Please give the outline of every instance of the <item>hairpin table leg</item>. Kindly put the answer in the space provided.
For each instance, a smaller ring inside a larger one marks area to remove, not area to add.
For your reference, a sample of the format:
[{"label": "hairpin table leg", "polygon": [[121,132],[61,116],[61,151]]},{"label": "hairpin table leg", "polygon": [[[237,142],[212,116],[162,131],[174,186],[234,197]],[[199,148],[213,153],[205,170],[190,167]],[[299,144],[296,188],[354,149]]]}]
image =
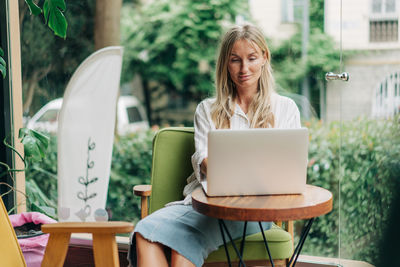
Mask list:
[{"label": "hairpin table leg", "polygon": [[[311,228],[314,218],[311,218],[303,229],[300,238],[298,245],[297,245],[295,250],[287,265],[289,267],[294,267],[300,254],[302,248],[306,238]],[[292,263],[293,261],[293,265],[291,265]]]},{"label": "hairpin table leg", "polygon": [[240,264],[244,267],[246,266],[242,258],[242,256],[236,246],[229,231],[226,226],[223,220],[221,219],[219,219],[219,221],[221,233],[224,243],[225,250],[227,255],[228,261],[229,266],[231,266],[230,258],[225,239],[224,231],[226,232],[233,247],[239,259]]}]

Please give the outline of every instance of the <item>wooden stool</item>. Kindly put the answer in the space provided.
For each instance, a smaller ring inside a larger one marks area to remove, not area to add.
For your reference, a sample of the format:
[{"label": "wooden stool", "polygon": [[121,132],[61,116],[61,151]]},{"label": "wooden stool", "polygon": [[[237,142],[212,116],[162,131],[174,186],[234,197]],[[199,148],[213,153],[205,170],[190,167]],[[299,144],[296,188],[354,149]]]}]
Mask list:
[{"label": "wooden stool", "polygon": [[61,267],[63,266],[68,249],[71,233],[91,233],[93,237],[93,250],[95,265],[97,267],[119,267],[118,249],[115,236],[118,233],[130,233],[134,228],[132,223],[113,221],[107,222],[66,222],[42,225],[42,232],[50,234],[44,257],[42,263],[42,267]]}]

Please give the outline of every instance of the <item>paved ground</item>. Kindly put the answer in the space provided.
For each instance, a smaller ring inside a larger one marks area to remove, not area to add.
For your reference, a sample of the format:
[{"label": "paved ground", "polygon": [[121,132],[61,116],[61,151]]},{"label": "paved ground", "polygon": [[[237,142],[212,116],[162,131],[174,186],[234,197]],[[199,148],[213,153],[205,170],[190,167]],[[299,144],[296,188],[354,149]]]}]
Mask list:
[{"label": "paved ground", "polygon": [[300,255],[299,258],[298,262],[296,263],[296,267],[350,267],[374,267],[374,266],[368,263],[364,262],[343,259],[331,258],[318,257],[312,256]]}]

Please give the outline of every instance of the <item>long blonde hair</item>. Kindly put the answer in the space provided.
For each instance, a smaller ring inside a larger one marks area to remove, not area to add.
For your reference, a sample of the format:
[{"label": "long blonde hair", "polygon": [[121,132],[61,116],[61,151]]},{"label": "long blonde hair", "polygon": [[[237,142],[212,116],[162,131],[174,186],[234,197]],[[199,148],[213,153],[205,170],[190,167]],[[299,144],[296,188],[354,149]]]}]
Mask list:
[{"label": "long blonde hair", "polygon": [[275,84],[270,63],[270,53],[262,32],[254,26],[249,24],[242,26],[235,26],[228,31],[224,36],[221,43],[216,69],[216,100],[212,107],[211,113],[211,117],[217,129],[226,128],[230,128],[230,119],[234,112],[235,108],[235,100],[237,96],[236,87],[230,76],[228,69],[228,64],[234,43],[239,40],[246,40],[258,46],[262,52],[266,54],[267,60],[263,66],[261,71],[261,75],[258,82],[258,91],[251,104],[247,115],[250,121],[250,128],[265,128],[274,127],[274,116],[272,112],[270,103],[271,95],[274,91]]}]

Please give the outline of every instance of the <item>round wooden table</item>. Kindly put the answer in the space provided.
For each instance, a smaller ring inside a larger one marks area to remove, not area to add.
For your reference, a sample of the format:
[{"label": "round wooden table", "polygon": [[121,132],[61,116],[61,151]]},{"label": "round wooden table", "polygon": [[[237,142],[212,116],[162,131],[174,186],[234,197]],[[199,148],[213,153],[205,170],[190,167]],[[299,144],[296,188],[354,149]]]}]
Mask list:
[{"label": "round wooden table", "polygon": [[[230,235],[228,230],[224,224],[223,220],[254,221],[285,221],[305,219],[309,219],[304,228],[298,244],[289,262],[288,266],[294,266],[315,217],[329,213],[332,209],[332,196],[331,192],[323,188],[307,184],[305,190],[302,194],[284,195],[237,196],[217,197],[207,197],[202,188],[196,189],[192,194],[192,205],[195,210],[207,216],[218,218],[220,222],[221,234],[224,240],[224,244],[226,248],[224,229]],[[264,234],[263,233],[264,242],[273,267],[274,266]],[[235,249],[241,261],[241,256],[236,248]],[[227,254],[228,262],[231,267],[228,252]]]},{"label": "round wooden table", "polygon": [[199,188],[192,193],[192,204],[194,209],[199,212],[208,216],[228,220],[253,221],[279,221],[292,220],[307,219],[320,216],[329,212],[332,210],[332,196],[331,192],[323,188],[311,185],[307,185],[303,194],[283,195],[240,196],[222,197],[207,197],[202,188]]}]

